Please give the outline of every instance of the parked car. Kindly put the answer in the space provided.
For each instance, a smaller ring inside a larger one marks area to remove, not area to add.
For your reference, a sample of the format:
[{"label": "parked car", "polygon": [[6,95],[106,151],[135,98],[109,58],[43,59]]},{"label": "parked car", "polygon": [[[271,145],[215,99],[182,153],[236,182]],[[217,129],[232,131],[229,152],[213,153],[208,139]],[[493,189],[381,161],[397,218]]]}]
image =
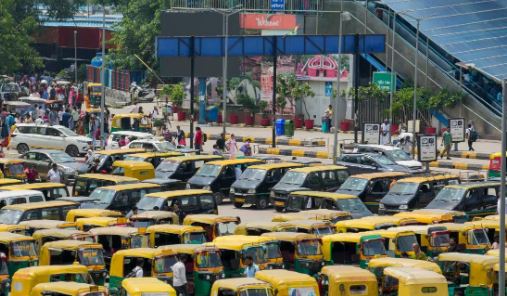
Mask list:
[{"label": "parked car", "polygon": [[106,148],[109,149],[116,149],[120,148],[118,143],[122,136],[126,136],[129,140],[129,142],[132,142],[139,139],[151,139],[154,137],[153,134],[144,132],[128,131],[117,131],[111,133],[108,138]]},{"label": "parked car", "polygon": [[73,184],[79,174],[87,173],[88,167],[85,163],[77,161],[66,153],[62,151],[54,150],[31,150],[21,156],[26,165],[33,165],[38,172],[42,180],[47,180],[47,174],[50,169],[52,164],[55,163],[58,165],[58,169],[62,172],[65,184]]},{"label": "parked car", "polygon": [[76,157],[86,153],[87,149],[92,143],[92,139],[88,137],[78,135],[73,131],[63,126],[57,125],[50,126],[48,125],[39,125],[32,123],[26,124],[18,124],[9,145],[10,148],[15,148],[21,155],[27,152],[31,149],[41,148],[50,149],[54,149],[64,151],[71,156]]},{"label": "parked car", "polygon": [[349,154],[343,154],[338,158],[337,165],[345,166],[348,170],[351,175],[358,174],[366,173],[383,172],[393,172],[391,171],[409,173],[410,171],[407,167],[397,164],[385,156],[374,153],[351,153]]},{"label": "parked car", "polygon": [[414,160],[412,156],[403,150],[397,147],[385,145],[371,145],[358,145],[354,152],[364,152],[379,153],[388,158],[392,161],[398,164],[409,168],[411,173],[423,173],[424,169],[420,161]]},{"label": "parked car", "polygon": [[11,101],[16,100],[19,96],[23,94],[22,88],[17,83],[13,82],[7,82],[0,85],[0,99],[2,99],[2,101]]},{"label": "parked car", "polygon": [[125,148],[141,148],[147,151],[154,152],[162,152],[177,151],[185,154],[186,155],[194,154],[198,150],[183,147],[179,147],[168,141],[161,140],[152,138],[153,139],[140,139],[130,142]]}]

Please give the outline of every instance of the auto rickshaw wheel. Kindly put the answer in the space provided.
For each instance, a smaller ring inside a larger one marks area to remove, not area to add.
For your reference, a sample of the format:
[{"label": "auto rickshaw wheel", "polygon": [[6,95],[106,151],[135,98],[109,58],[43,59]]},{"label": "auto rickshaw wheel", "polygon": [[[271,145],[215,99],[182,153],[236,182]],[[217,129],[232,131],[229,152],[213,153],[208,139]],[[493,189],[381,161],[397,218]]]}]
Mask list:
[{"label": "auto rickshaw wheel", "polygon": [[29,148],[27,144],[25,144],[21,143],[20,145],[19,143],[17,147],[16,147],[19,154],[23,154],[29,151]]},{"label": "auto rickshaw wheel", "polygon": [[234,207],[239,208],[241,208],[243,205],[243,203],[235,202],[234,203]]},{"label": "auto rickshaw wheel", "polygon": [[225,195],[221,192],[217,192],[214,194],[215,198],[216,204],[219,205],[223,204],[223,200],[225,199]]},{"label": "auto rickshaw wheel", "polygon": [[266,209],[268,205],[268,202],[266,198],[261,198],[263,197],[259,198],[256,204],[256,208],[259,209]]},{"label": "auto rickshaw wheel", "polygon": [[71,156],[73,157],[77,157],[81,156],[79,154],[79,150],[77,146],[73,145],[69,145],[66,149],[65,152]]}]

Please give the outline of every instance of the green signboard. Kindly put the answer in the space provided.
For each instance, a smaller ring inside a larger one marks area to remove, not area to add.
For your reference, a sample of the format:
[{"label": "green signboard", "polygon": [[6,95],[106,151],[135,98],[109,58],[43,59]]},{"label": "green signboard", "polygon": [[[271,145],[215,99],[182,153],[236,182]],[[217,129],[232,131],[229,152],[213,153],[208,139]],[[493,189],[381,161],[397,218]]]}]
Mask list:
[{"label": "green signboard", "polygon": [[375,84],[380,88],[388,92],[394,91],[396,88],[396,76],[394,73],[388,72],[374,72],[373,75],[373,84]]}]

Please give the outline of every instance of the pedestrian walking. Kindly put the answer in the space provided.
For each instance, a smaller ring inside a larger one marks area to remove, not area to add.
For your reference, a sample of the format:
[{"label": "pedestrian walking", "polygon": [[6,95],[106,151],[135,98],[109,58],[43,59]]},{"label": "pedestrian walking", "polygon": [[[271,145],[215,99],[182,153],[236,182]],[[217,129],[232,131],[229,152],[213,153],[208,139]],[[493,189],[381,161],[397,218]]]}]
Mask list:
[{"label": "pedestrian walking", "polygon": [[177,296],[186,296],[187,294],[187,288],[186,269],[185,264],[186,258],[182,255],[177,255],[177,260],[175,264],[171,266],[171,270],[173,271],[173,286],[177,292]]},{"label": "pedestrian walking", "polygon": [[329,105],[327,109],[325,111],[324,117],[327,125],[325,130],[323,131],[326,132],[330,132],[332,119],[333,115],[333,112],[332,105]]},{"label": "pedestrian walking", "polygon": [[442,159],[444,155],[447,154],[447,159],[450,160],[450,153],[452,142],[452,137],[448,129],[445,129],[443,135],[442,134],[442,139],[441,146],[443,146],[443,148],[440,154],[440,156]]},{"label": "pedestrian walking", "polygon": [[186,146],[186,143],[185,134],[183,130],[181,130],[180,126],[177,126],[177,134],[178,146]]},{"label": "pedestrian walking", "polygon": [[203,150],[204,138],[202,131],[200,127],[196,127],[195,130],[196,132],[194,138],[194,146],[197,151],[196,153],[199,154]]},{"label": "pedestrian walking", "polygon": [[35,170],[35,165],[31,164],[27,166],[26,166],[24,170],[24,172],[26,176],[27,183],[34,183],[39,181],[39,175],[36,169]]},{"label": "pedestrian walking", "polygon": [[254,263],[253,258],[252,256],[246,256],[245,260],[245,264],[246,266],[244,272],[244,276],[248,278],[254,278],[257,271],[259,271],[259,267]]},{"label": "pedestrian walking", "polygon": [[252,156],[252,148],[248,139],[242,146],[241,145],[240,151],[243,152],[244,156]]},{"label": "pedestrian walking", "polygon": [[391,130],[390,132],[391,126],[388,120],[389,119],[384,119],[384,121],[381,125],[381,144],[383,145],[387,145],[391,143]]},{"label": "pedestrian walking", "polygon": [[60,183],[62,182],[62,178],[61,173],[58,169],[58,167],[56,163],[53,163],[50,170],[48,171],[47,175],[48,181],[54,183]]},{"label": "pedestrian walking", "polygon": [[225,142],[225,134],[223,133],[221,133],[219,138],[216,141],[217,148],[223,152],[221,153],[225,152],[226,147]]},{"label": "pedestrian walking", "polygon": [[221,155],[223,155],[222,150],[219,149],[217,144],[214,144],[213,146],[213,150],[212,154],[215,155],[223,156]]},{"label": "pedestrian walking", "polygon": [[473,147],[473,144],[476,140],[477,142],[478,134],[474,127],[471,123],[469,123],[465,133],[465,135],[467,139],[469,151],[475,151]]},{"label": "pedestrian walking", "polygon": [[226,146],[229,153],[231,159],[234,159],[236,156],[238,149],[236,141],[235,136],[234,134],[231,134],[230,139],[227,141]]}]

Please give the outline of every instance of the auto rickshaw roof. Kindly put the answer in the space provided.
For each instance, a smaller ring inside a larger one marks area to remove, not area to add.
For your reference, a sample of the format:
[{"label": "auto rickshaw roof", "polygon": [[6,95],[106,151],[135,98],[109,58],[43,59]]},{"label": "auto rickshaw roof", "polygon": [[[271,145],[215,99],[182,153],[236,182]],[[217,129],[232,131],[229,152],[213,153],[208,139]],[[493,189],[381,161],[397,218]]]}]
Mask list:
[{"label": "auto rickshaw roof", "polygon": [[296,168],[289,170],[292,172],[310,173],[315,172],[321,171],[338,170],[347,170],[347,168],[343,166],[333,165],[318,165],[316,166],[312,166]]},{"label": "auto rickshaw roof", "polygon": [[24,161],[20,159],[4,158],[0,158],[0,164],[23,164],[24,162]]},{"label": "auto rickshaw roof", "polygon": [[145,149],[139,148],[127,148],[123,149],[118,149],[102,150],[94,152],[95,154],[104,155],[116,155],[129,154],[140,153],[145,152]]},{"label": "auto rickshaw roof", "polygon": [[80,179],[93,179],[110,181],[118,183],[137,182],[139,182],[139,180],[135,178],[123,176],[114,175],[108,174],[104,174],[91,173],[87,174],[83,174],[78,176],[77,178]]},{"label": "auto rickshaw roof", "polygon": [[[284,223],[288,223],[287,225],[300,228],[307,229],[307,230],[320,227],[329,227],[334,228],[334,226],[330,222],[322,220],[314,220],[306,219],[308,220],[302,219],[300,220],[291,220],[289,224],[289,222],[281,222]],[[283,223],[282,226],[286,226]]]},{"label": "auto rickshaw roof", "polygon": [[116,162],[115,160],[112,166],[114,167],[133,168],[143,169],[150,170],[154,170],[154,166],[151,163],[142,161],[122,160],[117,160]]},{"label": "auto rickshaw roof", "polygon": [[303,167],[304,165],[300,163],[290,162],[280,162],[276,163],[272,163],[255,165],[248,167],[252,169],[264,170],[268,170],[284,168],[294,168]]},{"label": "auto rickshaw roof", "polygon": [[265,281],[274,285],[275,287],[281,285],[289,283],[296,283],[300,285],[316,285],[316,280],[312,276],[293,271],[290,271],[282,269],[274,269],[270,270],[263,270],[256,272],[255,276],[257,279]]},{"label": "auto rickshaw roof", "polygon": [[[498,221],[500,218],[501,217],[497,214],[493,215],[489,215],[482,218],[481,220],[489,220]],[[506,216],[507,218],[507,215]]]},{"label": "auto rickshaw roof", "polygon": [[440,268],[436,263],[424,260],[419,260],[404,258],[382,257],[384,258],[374,258],[370,260],[368,264],[368,268],[375,268],[398,267],[406,267],[419,268],[436,272],[441,274],[442,272]]},{"label": "auto rickshaw roof", "polygon": [[203,232],[205,231],[203,227],[199,226],[184,225],[168,224],[156,224],[158,225],[153,225],[149,226],[146,230],[146,233],[154,233],[158,232],[171,233],[176,233],[180,235],[185,233],[192,232]]},{"label": "auto rickshaw roof", "polygon": [[75,235],[86,235],[86,232],[74,229],[48,228],[50,229],[44,229],[36,230],[32,235],[33,238],[36,239],[43,237],[52,237],[65,238],[69,238]]},{"label": "auto rickshaw roof", "polygon": [[57,293],[63,295],[81,295],[81,293],[94,292],[92,291],[105,292],[108,290],[103,286],[98,286],[84,283],[72,282],[59,282],[41,283],[32,288],[32,293],[34,292],[41,293],[42,296],[44,292],[48,292]]},{"label": "auto rickshaw roof", "polygon": [[326,198],[335,200],[342,199],[358,199],[358,197],[353,195],[330,192],[318,191],[295,191],[290,193],[290,195],[297,196],[310,196],[315,197]]},{"label": "auto rickshaw roof", "polygon": [[233,291],[237,291],[237,290],[251,287],[254,288],[271,288],[270,284],[264,281],[259,280],[255,278],[232,278],[228,279],[223,279],[215,281],[214,285],[216,285],[220,288],[223,288],[228,289]]},{"label": "auto rickshaw roof", "polygon": [[438,226],[442,226],[446,227],[448,231],[454,232],[470,230],[475,229],[482,229],[484,228],[480,225],[471,223],[452,223],[448,222],[450,223],[439,223]]},{"label": "auto rickshaw roof", "polygon": [[88,248],[92,248],[101,249],[103,248],[101,244],[97,243],[92,243],[88,241],[80,240],[57,240],[55,241],[47,242],[41,247],[43,248],[52,249],[56,249],[77,250],[84,247]]},{"label": "auto rickshaw roof", "polygon": [[93,87],[97,86],[101,87],[103,85],[100,83],[89,83],[88,82],[87,87]]},{"label": "auto rickshaw roof", "polygon": [[425,176],[413,177],[403,178],[397,181],[399,183],[422,183],[435,181],[448,180],[455,179],[459,179],[459,176],[450,174],[440,174],[438,175]]},{"label": "auto rickshaw roof", "polygon": [[337,282],[346,282],[351,281],[355,282],[360,281],[376,282],[377,280],[375,275],[371,272],[366,269],[361,268],[357,266],[343,265],[329,265],[322,268],[321,273],[327,276],[330,281]]},{"label": "auto rickshaw roof", "polygon": [[220,223],[229,222],[239,222],[240,218],[236,216],[217,215],[215,214],[191,214],[186,216],[185,217],[183,223],[185,224],[189,224],[193,222],[196,222],[208,224]]},{"label": "auto rickshaw roof", "polygon": [[253,163],[251,164],[258,163],[264,163],[264,161],[259,159],[251,158],[238,158],[234,159],[230,159],[222,160],[211,161],[206,164],[222,166],[231,165],[237,165],[246,164]]},{"label": "auto rickshaw roof", "polygon": [[306,240],[311,240],[318,239],[318,237],[312,234],[303,233],[291,232],[268,232],[262,234],[261,237],[265,237],[277,240],[284,241],[294,242]]},{"label": "auto rickshaw roof", "polygon": [[[485,255],[499,257],[500,249],[491,249],[487,251]],[[507,251],[507,248],[506,249]]]},{"label": "auto rickshaw roof", "polygon": [[406,267],[389,267],[384,269],[384,274],[398,279],[400,283],[403,283],[407,285],[426,284],[447,284],[446,278],[442,275],[435,272],[423,269],[418,268]]},{"label": "auto rickshaw roof", "polygon": [[57,220],[52,220],[42,219],[40,220],[32,220],[24,221],[20,222],[20,225],[24,225],[28,228],[41,229],[53,229],[51,228],[62,229],[57,227],[68,226],[74,226],[74,223],[70,222],[63,221]]},{"label": "auto rickshaw roof", "polygon": [[374,239],[376,238],[380,239],[382,237],[379,235],[374,235],[362,233],[335,233],[337,234],[333,234],[322,236],[321,239],[323,243],[328,242],[335,242],[339,241],[346,242],[358,243],[364,238],[370,238]]},{"label": "auto rickshaw roof", "polygon": [[74,215],[74,217],[79,216],[80,218],[93,217],[123,217],[122,213],[118,211],[103,209],[71,209],[71,210],[67,212],[67,217]]},{"label": "auto rickshaw roof", "polygon": [[9,178],[0,178],[0,186],[4,185],[8,185],[21,184],[22,182],[21,180]]},{"label": "auto rickshaw roof", "polygon": [[157,249],[162,250],[171,250],[177,253],[193,254],[198,251],[202,251],[209,250],[217,251],[219,249],[213,246],[205,246],[198,244],[173,244],[171,245],[167,245],[158,247]]},{"label": "auto rickshaw roof", "polygon": [[465,214],[464,212],[454,211],[449,210],[431,209],[421,209],[408,212],[403,212],[397,213],[393,216],[397,217],[408,218],[414,219],[421,223],[427,224],[431,224],[436,223],[447,221],[452,221],[454,218],[454,216],[464,216]]},{"label": "auto rickshaw roof", "polygon": [[33,276],[49,275],[57,273],[71,273],[75,274],[82,273],[88,273],[88,270],[86,266],[78,264],[69,264],[67,265],[55,265],[35,266],[23,268],[19,269],[14,275],[13,278],[25,278],[26,276],[30,276],[35,277]]},{"label": "auto rickshaw roof", "polygon": [[3,209],[15,210],[24,211],[42,208],[46,208],[58,206],[72,206],[77,204],[75,202],[63,201],[47,201],[45,202],[35,202],[31,203],[19,204],[9,205],[2,208]]},{"label": "auto rickshaw roof", "polygon": [[356,178],[369,180],[383,178],[390,178],[408,176],[408,174],[407,173],[399,172],[380,172],[378,173],[368,173],[352,175],[351,178]]},{"label": "auto rickshaw roof", "polygon": [[143,159],[154,157],[158,157],[165,158],[172,157],[183,156],[183,153],[175,151],[170,151],[166,152],[145,152],[132,154],[128,155],[132,157],[145,158]]},{"label": "auto rickshaw roof", "polygon": [[392,225],[390,226],[398,225],[404,218],[397,217],[393,216],[370,216],[356,219],[345,220],[339,221],[334,225],[338,228],[342,227],[353,228],[369,229],[373,230],[380,226],[387,226]]},{"label": "auto rickshaw roof", "polygon": [[172,249],[165,249],[145,248],[132,248],[128,249],[125,249],[116,251],[113,255],[113,257],[115,257],[119,256],[120,258],[125,257],[134,257],[153,258],[159,255],[164,254],[172,255],[176,253],[171,250]]},{"label": "auto rickshaw roof", "polygon": [[456,184],[448,185],[444,187],[449,188],[464,189],[467,190],[481,188],[493,187],[500,186],[500,182],[476,182],[476,183]]},{"label": "auto rickshaw roof", "polygon": [[113,116],[113,120],[115,120],[119,118],[130,118],[139,119],[144,117],[145,115],[141,113],[124,113],[122,114],[116,114]]},{"label": "auto rickshaw roof", "polygon": [[7,242],[25,241],[30,240],[34,240],[32,237],[19,234],[15,233],[7,232],[0,232],[0,242],[6,243]]},{"label": "auto rickshaw roof", "polygon": [[156,219],[174,218],[179,216],[176,213],[167,211],[160,211],[150,210],[152,211],[147,211],[130,216],[130,220],[145,219],[153,219],[158,220]]},{"label": "auto rickshaw roof", "polygon": [[6,186],[2,187],[2,190],[37,190],[55,188],[66,188],[66,185],[62,183],[44,182],[42,183],[29,183],[25,184],[15,185]]},{"label": "auto rickshaw roof", "polygon": [[[119,224],[125,224],[118,221],[122,219],[123,218],[115,217],[109,217],[105,216],[107,217],[92,217],[80,218],[76,219],[76,225],[81,227],[85,225],[94,225],[98,227],[103,226],[103,227],[107,226],[111,226]],[[125,222],[126,224],[126,218],[125,220],[124,218]]]},{"label": "auto rickshaw roof", "polygon": [[107,227],[99,227],[90,229],[89,232],[94,235],[108,235],[115,236],[115,235],[127,237],[138,234],[140,229],[133,227],[111,226]]},{"label": "auto rickshaw roof", "polygon": [[257,236],[235,235],[230,235],[226,236],[220,236],[215,238],[212,242],[203,244],[206,246],[215,246],[220,249],[228,249],[237,251],[241,250],[246,246],[253,246],[265,243],[266,242],[271,241],[271,239],[263,237]]},{"label": "auto rickshaw roof", "polygon": [[[482,220],[470,221],[466,223],[471,225],[478,226],[484,228],[489,228],[497,230],[501,229],[500,228],[500,226],[499,221],[495,220],[483,219]],[[507,222],[506,225],[507,227]]]},{"label": "auto rickshaw roof", "polygon": [[412,231],[417,234],[428,234],[428,230],[431,228],[439,227],[443,227],[439,225],[441,224],[433,224],[429,225],[414,225],[400,226],[389,228],[388,230],[407,231]]},{"label": "auto rickshaw roof", "polygon": [[200,154],[202,155],[194,155],[182,156],[172,157],[169,159],[163,161],[173,162],[177,162],[194,161],[218,160],[222,160],[224,156],[216,155],[206,155]]},{"label": "auto rickshaw roof", "polygon": [[440,262],[447,261],[451,261],[471,263],[475,263],[483,265],[491,265],[498,262],[498,257],[486,255],[478,254],[463,253],[453,252],[446,252],[448,253],[443,253],[438,256],[438,261]]},{"label": "auto rickshaw roof", "polygon": [[208,190],[198,189],[192,189],[190,190],[180,190],[166,191],[147,194],[146,193],[145,197],[162,198],[166,199],[178,197],[183,196],[195,195],[212,194],[212,192]]},{"label": "auto rickshaw roof", "polygon": [[[139,182],[135,183],[121,184],[115,185],[111,185],[100,187],[100,189],[116,191],[120,191],[137,189],[152,188],[160,188],[160,185],[151,183],[146,183]],[[136,162],[139,163],[141,162]]]},{"label": "auto rickshaw roof", "polygon": [[351,217],[351,213],[344,211],[339,211],[323,209],[315,209],[317,210],[299,211],[301,212],[290,213],[278,214],[272,217],[272,222],[284,222],[288,221],[305,219],[326,220],[330,220],[337,217]]},{"label": "auto rickshaw roof", "polygon": [[4,224],[0,224],[0,232],[7,232],[20,231],[25,230],[28,228],[24,225],[20,225]]},{"label": "auto rickshaw roof", "polygon": [[130,294],[137,293],[140,295],[146,293],[169,292],[169,296],[175,296],[176,293],[173,287],[163,281],[156,278],[145,277],[143,278],[125,278],[121,283],[122,287]]},{"label": "auto rickshaw roof", "polygon": [[260,221],[256,221],[254,222],[247,222],[237,225],[236,229],[242,229],[240,228],[247,229],[257,228],[260,229],[268,229],[274,231],[278,228],[281,227],[289,227],[293,225],[289,223],[291,222],[280,222]]},{"label": "auto rickshaw roof", "polygon": [[399,230],[396,228],[390,228],[386,230],[385,229],[366,231],[361,233],[365,234],[374,235],[379,235],[384,238],[388,238],[390,239],[395,238],[401,236],[405,236],[414,235],[416,234],[412,231]]}]

